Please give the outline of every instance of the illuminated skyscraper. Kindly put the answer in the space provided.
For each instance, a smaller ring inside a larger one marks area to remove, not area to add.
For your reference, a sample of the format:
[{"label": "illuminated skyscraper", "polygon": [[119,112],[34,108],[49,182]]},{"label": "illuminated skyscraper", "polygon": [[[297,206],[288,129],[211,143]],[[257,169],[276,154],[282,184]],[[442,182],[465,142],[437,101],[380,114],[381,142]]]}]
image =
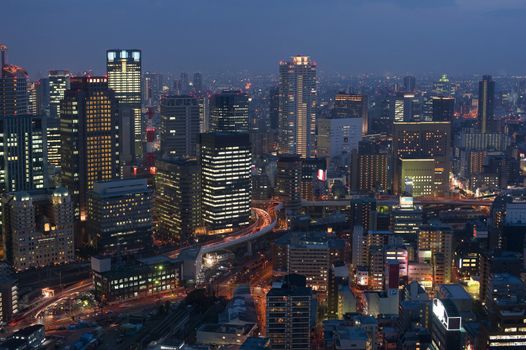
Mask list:
[{"label": "illuminated skyscraper", "polygon": [[48,80],[49,94],[49,115],[47,131],[47,137],[48,159],[49,163],[55,166],[60,166],[60,134],[59,130],[60,126],[60,103],[64,97],[65,91],[70,88],[70,80],[71,76],[69,71],[63,70],[53,70],[49,72]]},{"label": "illuminated skyscraper", "polygon": [[161,99],[160,141],[161,156],[196,157],[197,142],[200,130],[200,109],[198,99],[188,96],[167,96]]},{"label": "illuminated skyscraper", "polygon": [[29,89],[28,75],[27,71],[21,67],[7,63],[7,46],[0,44],[1,63],[0,82],[0,116],[12,116],[26,114],[29,112],[29,100],[28,87]]},{"label": "illuminated skyscraper", "polygon": [[249,224],[251,209],[251,149],[248,133],[224,132],[213,132],[200,135],[200,156],[202,191],[202,210],[203,220],[209,234],[219,234],[232,232],[241,226]]},{"label": "illuminated skyscraper", "polygon": [[352,94],[342,93],[338,93],[335,98],[333,114],[336,118],[359,118],[362,122],[362,135],[366,135],[368,132],[368,100],[366,95]]},{"label": "illuminated skyscraper", "polygon": [[451,122],[438,121],[436,122],[394,122],[393,145],[394,162],[393,183],[393,189],[395,193],[399,194],[401,190],[401,185],[404,180],[401,173],[401,167],[402,163],[399,159],[434,159],[435,163],[434,174],[434,181],[430,184],[426,184],[432,186],[431,190],[434,195],[441,196],[449,193],[449,175],[451,171],[452,148],[451,147]]},{"label": "illuminated skyscraper", "polygon": [[180,243],[188,242],[193,238],[197,228],[201,226],[201,191],[200,170],[198,161],[193,159],[186,159],[178,158],[172,159],[167,158],[156,161],[155,188],[156,188],[154,206],[154,212],[156,224],[156,230],[155,234],[157,239],[167,242]]},{"label": "illuminated skyscraper", "polygon": [[70,88],[70,81],[71,75],[69,71],[65,70],[50,70],[48,78],[49,88],[49,92],[50,118],[60,118],[60,103],[64,97],[65,91]]},{"label": "illuminated skyscraper", "polygon": [[136,178],[132,179],[124,179],[96,182],[90,194],[89,201],[88,232],[92,237],[99,252],[106,254],[124,253],[133,253],[151,248],[152,244],[153,218],[153,191],[148,187],[147,180],[143,178]]},{"label": "illuminated skyscraper", "polygon": [[316,124],[317,91],[316,76],[316,64],[307,56],[293,56],[290,61],[281,61],[279,69],[280,76],[279,87],[279,108],[280,130],[280,144],[279,149],[281,153],[297,154],[304,158],[314,155]]},{"label": "illuminated skyscraper", "polygon": [[248,95],[240,91],[232,90],[226,90],[212,96],[210,100],[210,130],[220,132],[249,132],[249,127],[248,107],[249,102]]},{"label": "illuminated skyscraper", "polygon": [[142,98],[141,70],[142,62],[140,50],[127,50],[115,49],[107,51],[107,59],[106,63],[107,71],[108,87],[115,92],[115,96],[119,104],[120,124],[119,122],[120,152],[120,158],[123,162],[128,163],[132,162],[136,159],[142,158],[143,150],[143,128],[141,104]]},{"label": "illuminated skyscraper", "polygon": [[62,184],[67,188],[72,195],[76,220],[85,221],[87,217],[87,208],[88,194],[96,181],[112,180],[118,176],[119,169],[118,103],[115,97],[115,93],[109,88],[105,77],[83,77],[71,79],[71,88],[65,92],[65,95],[60,107],[61,115],[60,123],[61,145]]},{"label": "illuminated skyscraper", "polygon": [[495,85],[495,83],[490,75],[484,75],[482,79],[479,83],[478,113],[478,117],[480,128],[482,133],[485,133],[491,129],[491,124],[493,120],[494,116]]}]

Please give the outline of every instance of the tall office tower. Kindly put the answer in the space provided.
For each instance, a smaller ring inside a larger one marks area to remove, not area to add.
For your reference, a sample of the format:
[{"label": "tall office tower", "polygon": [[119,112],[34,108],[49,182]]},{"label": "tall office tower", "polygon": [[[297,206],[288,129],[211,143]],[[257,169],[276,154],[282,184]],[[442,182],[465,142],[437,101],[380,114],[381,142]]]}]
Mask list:
[{"label": "tall office tower", "polygon": [[388,180],[389,172],[388,163],[389,157],[386,151],[382,149],[372,142],[364,141],[359,143],[358,150],[354,150],[351,154],[351,168],[350,172],[351,186],[351,191],[363,193],[387,191],[390,187]]},{"label": "tall office tower", "polygon": [[248,133],[232,132],[213,132],[200,135],[200,158],[202,189],[202,217],[208,234],[220,234],[232,232],[238,228],[249,224],[251,212],[251,165],[252,161],[250,141]]},{"label": "tall office tower", "polygon": [[199,110],[200,129],[200,133],[205,133],[210,131],[210,100],[208,96],[206,95],[202,95],[204,96],[198,98]]},{"label": "tall office tower", "polygon": [[403,79],[404,91],[409,92],[413,92],[415,91],[416,83],[416,78],[413,76],[405,76]]},{"label": "tall office tower", "polygon": [[336,118],[358,118],[362,121],[361,130],[362,135],[366,135],[368,132],[368,99],[366,95],[342,93],[338,93],[335,97],[334,107],[332,115]]},{"label": "tall office tower", "polygon": [[46,156],[44,144],[46,137],[45,133],[46,127],[46,117],[27,115],[17,115],[0,117],[0,192],[30,191],[36,189],[44,189],[47,185],[47,165],[45,161]]},{"label": "tall office tower", "polygon": [[60,103],[64,97],[65,91],[70,89],[70,81],[71,75],[69,71],[65,70],[51,70],[48,75],[49,97],[49,106],[50,112],[49,116],[52,118],[60,118]]},{"label": "tall office tower", "polygon": [[449,175],[451,171],[452,148],[451,147],[451,122],[394,122],[393,147],[394,160],[393,169],[393,193],[401,194],[401,186],[404,181],[402,177],[402,160],[409,159],[417,160],[420,159],[434,159],[435,164],[434,173],[434,180],[432,183],[432,191],[435,196],[443,196],[449,194]]},{"label": "tall office tower", "polygon": [[156,161],[155,187],[154,214],[156,225],[155,235],[157,239],[167,242],[179,243],[190,242],[194,237],[197,229],[202,225],[200,168],[197,160],[189,159],[170,159],[167,158]]},{"label": "tall office tower", "polygon": [[88,233],[92,238],[99,252],[105,254],[124,254],[135,253],[152,247],[153,219],[153,191],[149,189],[146,179],[119,179],[108,181],[96,182],[90,194],[88,205]]},{"label": "tall office tower", "polygon": [[289,275],[284,277],[284,281],[274,284],[271,290],[267,293],[266,300],[266,336],[271,340],[271,349],[296,349],[311,350],[310,341],[311,317],[313,313],[312,291],[311,288],[306,287],[306,281],[304,276],[296,275]]},{"label": "tall office tower", "polygon": [[492,130],[492,124],[494,120],[495,96],[495,83],[490,75],[484,75],[482,79],[479,83],[478,113],[478,119],[481,132],[485,133]]},{"label": "tall office tower", "polygon": [[53,70],[49,72],[48,78],[49,100],[49,116],[47,126],[47,138],[48,160],[49,163],[55,166],[60,166],[60,147],[61,143],[60,138],[60,104],[64,96],[66,90],[70,89],[70,81],[71,75],[69,71],[65,70]]},{"label": "tall office tower", "polygon": [[270,129],[273,130],[278,130],[279,128],[280,123],[279,110],[279,100],[280,102],[279,93],[279,88],[277,87],[272,87],[269,91],[269,115]]},{"label": "tall office tower", "polygon": [[402,122],[407,121],[405,122],[413,121],[414,116],[417,112],[415,106],[415,93],[404,92],[406,93],[398,93],[394,102],[394,122]]},{"label": "tall office tower", "polygon": [[82,77],[71,79],[71,88],[65,92],[64,98],[60,106],[61,120],[60,118],[62,183],[70,192],[73,200],[76,220],[86,221],[88,213],[88,194],[93,188],[95,182],[115,179],[119,173],[119,119],[118,104],[113,90],[109,88],[105,77]]},{"label": "tall office tower", "polygon": [[30,82],[28,86],[28,114],[33,115],[42,115],[44,112],[40,99],[39,93],[40,87],[40,81],[38,80],[36,81]]},{"label": "tall office tower", "polygon": [[163,76],[157,73],[145,72],[143,75],[142,85],[143,97],[143,104],[147,107],[156,106],[159,102],[162,94],[163,84]]},{"label": "tall office tower", "polygon": [[455,99],[452,97],[432,97],[432,121],[452,121],[454,116],[455,104],[454,106]]},{"label": "tall office tower", "polygon": [[29,96],[28,92],[29,84],[27,71],[21,67],[7,63],[7,46],[0,44],[1,59],[0,90],[0,116],[10,116],[28,114],[29,110]]},{"label": "tall office tower", "polygon": [[200,95],[204,91],[203,86],[203,80],[202,75],[200,72],[196,72],[193,76],[193,86],[194,92]]},{"label": "tall office tower", "polygon": [[274,242],[273,251],[273,271],[281,273],[292,273],[301,275],[306,277],[308,287],[323,293],[327,292],[328,282],[328,270],[333,263],[344,260],[345,242],[323,232],[290,232]]},{"label": "tall office tower", "polygon": [[284,61],[280,62],[279,72],[280,76],[279,81],[279,94],[280,144],[279,149],[280,153],[284,153],[297,154],[304,158],[314,155],[316,124],[317,90],[316,81],[316,64],[307,56],[293,56],[290,61]]},{"label": "tall office tower", "polygon": [[190,91],[190,87],[188,74],[184,72],[183,71],[180,75],[180,79],[179,81],[180,85],[180,89],[179,94],[188,94]]},{"label": "tall office tower", "polygon": [[334,166],[338,166],[348,164],[352,151],[358,149],[358,145],[361,140],[363,135],[362,128],[362,117],[350,118],[329,116],[322,118],[318,118],[318,131],[317,135],[318,155],[329,159],[329,163]]},{"label": "tall office tower", "polygon": [[200,111],[198,99],[188,96],[166,96],[161,99],[160,140],[160,150],[162,156],[191,157],[195,157],[197,153],[197,142],[200,130]]},{"label": "tall office tower", "polygon": [[407,185],[411,185],[413,197],[422,197],[437,196],[437,190],[434,185],[435,177],[435,159],[399,159],[398,163],[400,164],[400,180],[399,189],[403,188]]},{"label": "tall office tower", "polygon": [[438,81],[433,83],[433,88],[432,92],[434,96],[450,96],[451,94],[451,84],[447,74],[442,74],[439,80]]},{"label": "tall office tower", "polygon": [[355,196],[351,199],[350,208],[350,217],[349,215],[350,227],[355,228],[353,227],[360,226],[363,228],[363,232],[366,234],[371,230],[376,230],[376,198],[372,195],[364,195],[362,196]]},{"label": "tall office tower", "polygon": [[247,94],[237,90],[225,90],[212,96],[210,100],[210,130],[214,132],[249,132],[249,99]]},{"label": "tall office tower", "polygon": [[115,97],[119,104],[119,135],[120,143],[119,154],[121,162],[128,164],[142,158],[143,152],[143,125],[141,104],[142,100],[142,86],[141,81],[142,59],[140,50],[129,50],[113,49],[106,52],[107,59],[106,62],[108,87],[115,92]]},{"label": "tall office tower", "polygon": [[294,213],[301,208],[301,189],[302,167],[302,161],[298,155],[283,154],[279,156],[277,164],[276,185],[277,195],[288,213]]},{"label": "tall office tower", "polygon": [[453,249],[452,244],[453,235],[449,227],[442,226],[424,225],[421,228],[418,234],[418,246],[419,262],[424,263],[430,263],[433,267],[433,280],[435,285],[440,284],[446,284],[451,282],[452,275],[451,274],[453,254]]},{"label": "tall office tower", "polygon": [[74,260],[74,227],[73,206],[71,197],[66,189],[61,188],[49,191],[13,192],[5,195],[2,200],[5,207],[4,212],[4,229],[6,240],[7,256],[8,260],[17,271],[24,270],[31,268],[39,268],[52,265],[69,263]]}]

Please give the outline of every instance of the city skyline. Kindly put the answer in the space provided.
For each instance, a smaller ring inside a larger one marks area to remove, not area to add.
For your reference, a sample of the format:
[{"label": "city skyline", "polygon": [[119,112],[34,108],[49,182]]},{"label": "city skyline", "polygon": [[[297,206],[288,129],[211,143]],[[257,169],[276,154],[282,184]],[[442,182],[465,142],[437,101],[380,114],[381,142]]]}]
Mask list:
[{"label": "city skyline", "polygon": [[[301,18],[293,17],[300,2],[296,0],[285,2],[271,1],[262,6],[256,2],[248,3],[233,0],[219,3],[207,0],[179,3],[160,0],[148,2],[119,0],[109,4],[96,0],[81,10],[61,0],[45,5],[33,0],[14,1],[8,0],[3,6],[7,13],[25,14],[6,17],[2,22],[3,33],[2,42],[10,48],[10,62],[16,62],[26,68],[32,77],[44,77],[49,69],[68,69],[74,72],[92,70],[96,74],[104,73],[104,52],[109,48],[118,47],[141,48],[144,54],[144,71],[174,72],[187,71],[203,71],[209,73],[250,71],[260,73],[275,73],[275,63],[297,53],[316,58],[320,72],[349,74],[374,73],[383,74],[391,72],[420,74],[435,72],[491,74],[521,74],[526,73],[521,63],[526,55],[526,48],[511,43],[520,42],[521,14],[526,13],[526,3],[515,0],[498,1],[450,0],[440,2],[389,0],[370,2],[361,0],[335,1],[329,7],[310,0],[301,2]],[[78,23],[93,21],[96,17],[98,26],[79,26]],[[126,20],[118,18],[124,3],[126,7]],[[186,45],[191,45],[193,50],[178,50]],[[237,40],[221,40],[222,36]],[[9,30],[15,26],[23,30]],[[39,60],[30,59],[39,54]],[[67,32],[62,28],[75,28]],[[188,18],[194,18],[190,25]]]}]

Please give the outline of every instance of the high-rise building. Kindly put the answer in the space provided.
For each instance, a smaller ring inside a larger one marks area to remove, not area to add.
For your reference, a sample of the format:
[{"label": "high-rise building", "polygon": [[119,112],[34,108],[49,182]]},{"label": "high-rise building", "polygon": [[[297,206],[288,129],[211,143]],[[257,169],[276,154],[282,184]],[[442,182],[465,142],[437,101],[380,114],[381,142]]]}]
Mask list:
[{"label": "high-rise building", "polygon": [[327,157],[331,164],[347,164],[353,150],[358,149],[358,145],[361,140],[363,135],[362,128],[362,118],[337,117],[330,116],[327,118],[318,118],[317,147],[318,155],[322,157]]},{"label": "high-rise building", "polygon": [[302,161],[298,155],[283,154],[279,156],[277,164],[276,185],[275,190],[276,188],[277,193],[275,193],[283,204],[286,211],[291,212],[295,212],[301,208],[301,190],[302,168]]},{"label": "high-rise building", "polygon": [[189,96],[167,96],[161,99],[160,140],[160,150],[162,156],[189,157],[195,157],[197,153],[197,145],[200,129],[200,111],[199,104],[197,99]]},{"label": "high-rise building", "polygon": [[47,185],[47,165],[45,159],[46,121],[46,117],[27,115],[21,115],[0,117],[0,147],[1,151],[0,156],[0,191],[5,192],[28,191],[36,189],[44,189]]},{"label": "high-rise building", "polygon": [[142,59],[140,50],[129,50],[113,49],[106,52],[106,63],[108,87],[115,92],[115,97],[119,104],[119,115],[120,161],[127,163],[142,158],[143,150],[143,125],[141,105],[142,99],[142,86],[141,81]]},{"label": "high-rise building", "polygon": [[455,104],[454,106],[455,99],[452,97],[432,97],[432,121],[452,121],[454,116],[454,112]]},{"label": "high-rise building", "polygon": [[338,93],[335,97],[334,107],[332,115],[336,118],[359,118],[362,122],[362,126],[361,131],[362,135],[366,135],[368,132],[368,99],[366,95],[352,94],[342,93]]},{"label": "high-rise building", "polygon": [[296,275],[289,275],[285,277],[283,282],[274,284],[272,289],[267,293],[266,300],[266,336],[271,340],[271,349],[294,349],[311,350],[310,342],[311,316],[313,312],[312,293],[311,288],[306,287],[306,281],[304,276]]},{"label": "high-rise building", "polygon": [[200,94],[203,92],[203,81],[202,74],[198,72],[195,72],[193,76],[193,86],[195,93]]},{"label": "high-rise building", "polygon": [[495,97],[495,83],[490,75],[484,75],[482,79],[479,83],[478,113],[478,118],[480,129],[482,133],[486,133],[492,129],[492,124],[494,119]]},{"label": "high-rise building", "polygon": [[290,232],[274,242],[273,251],[273,270],[282,273],[284,272],[298,274],[306,277],[306,285],[316,291],[323,293],[327,292],[328,284],[328,273],[330,266],[336,262],[343,261],[344,256],[345,244],[343,240],[334,237],[321,232]]},{"label": "high-rise building", "polygon": [[449,175],[451,171],[452,148],[451,147],[451,122],[394,122],[393,147],[394,160],[393,169],[393,191],[399,195],[403,181],[401,170],[402,162],[398,159],[434,159],[435,164],[434,173],[434,180],[432,183],[433,193],[438,196],[442,196],[449,193]]},{"label": "high-rise building", "polygon": [[407,185],[410,185],[412,189],[412,193],[414,197],[426,197],[437,195],[437,190],[434,185],[435,177],[435,159],[399,159],[400,169],[400,183],[398,184],[399,188],[403,188]]},{"label": "high-rise building", "polygon": [[397,94],[396,98],[394,101],[394,122],[408,122],[413,121],[414,114],[416,114],[414,103],[415,97],[415,93],[406,92]]},{"label": "high-rise building", "polygon": [[249,224],[251,212],[251,164],[252,160],[250,143],[248,133],[232,132],[213,132],[200,135],[200,158],[202,189],[202,217],[208,234],[219,234],[232,232],[237,228]]},{"label": "high-rise building", "polygon": [[28,73],[24,68],[14,65],[8,64],[7,59],[7,46],[0,44],[1,61],[0,84],[0,116],[6,116],[23,115],[29,113],[29,86]]},{"label": "high-rise building", "polygon": [[404,91],[409,92],[413,92],[415,91],[416,81],[415,77],[413,76],[405,76],[403,79]]},{"label": "high-rise building", "polygon": [[8,260],[16,270],[25,270],[31,268],[38,268],[52,265],[69,263],[74,260],[74,227],[73,206],[71,197],[66,189],[60,188],[51,191],[37,191],[9,193],[3,197],[4,213],[4,228]]},{"label": "high-rise building", "polygon": [[200,170],[198,161],[191,159],[170,159],[167,158],[156,161],[155,188],[156,188],[154,206],[154,212],[156,224],[155,234],[157,239],[168,242],[181,243],[190,241],[194,236],[198,228],[202,225],[201,218],[201,193]]},{"label": "high-rise building", "polygon": [[290,61],[280,61],[279,75],[280,73],[279,92],[280,144],[279,149],[281,153],[299,154],[303,158],[314,155],[316,124],[317,91],[316,80],[316,64],[307,56],[293,56]]},{"label": "high-rise building", "polygon": [[119,253],[123,254],[137,252],[141,250],[150,248],[152,243],[153,223],[153,191],[148,188],[147,179],[123,179],[99,182],[95,183],[89,197],[88,208],[88,233],[92,238],[99,252],[106,254],[112,254]]},{"label": "high-rise building", "polygon": [[119,156],[118,103],[113,92],[108,86],[106,78],[102,77],[84,77],[71,79],[71,88],[65,92],[65,95],[60,107],[61,115],[60,123],[61,145],[61,182],[69,191],[73,200],[76,220],[86,221],[88,213],[88,194],[93,188],[95,182],[115,179],[119,173]]},{"label": "high-rise building", "polygon": [[213,95],[210,100],[210,130],[214,132],[249,132],[249,99],[247,94],[237,90],[226,90]]},{"label": "high-rise building", "polygon": [[49,102],[50,118],[60,118],[60,103],[64,97],[65,91],[70,89],[70,81],[71,75],[69,71],[65,70],[51,70],[48,75],[49,97]]},{"label": "high-rise building", "polygon": [[351,188],[352,192],[360,192],[364,193],[371,192],[387,191],[390,187],[389,178],[389,169],[388,165],[389,157],[386,151],[382,150],[372,142],[362,141],[359,145],[358,150],[354,150],[351,154],[351,168],[350,172]]},{"label": "high-rise building", "polygon": [[453,253],[453,236],[450,228],[442,226],[424,225],[421,228],[418,234],[418,258],[421,263],[427,263],[432,265],[433,269],[433,280],[435,285],[440,284],[446,284],[451,282],[452,274],[451,276]]},{"label": "high-rise building", "polygon": [[65,91],[70,89],[70,81],[71,75],[69,71],[63,70],[53,70],[49,72],[48,78],[49,98],[49,116],[47,126],[47,139],[48,161],[51,164],[55,166],[60,166],[60,103],[64,97]]}]

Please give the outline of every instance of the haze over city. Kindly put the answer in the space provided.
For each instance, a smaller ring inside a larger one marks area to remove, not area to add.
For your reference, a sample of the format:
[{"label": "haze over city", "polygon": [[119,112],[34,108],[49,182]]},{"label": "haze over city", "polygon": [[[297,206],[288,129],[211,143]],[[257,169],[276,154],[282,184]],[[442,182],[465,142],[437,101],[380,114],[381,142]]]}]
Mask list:
[{"label": "haze over city", "polygon": [[279,60],[292,54],[307,54],[315,57],[322,71],[346,74],[373,73],[433,73],[467,74],[489,72],[496,74],[523,74],[526,48],[522,43],[526,2],[519,0],[372,0],[341,0],[325,2],[311,0],[269,1],[210,0],[182,1],[157,0],[69,1],[4,0],[2,6],[5,15],[0,24],[3,42],[11,47],[13,61],[19,62],[36,76],[43,76],[50,67],[59,66],[75,71],[93,69],[96,74],[104,71],[99,56],[107,47],[127,47],[140,48],[145,52],[144,69],[163,72],[204,71],[208,73],[250,71],[254,73],[274,73],[274,66]]}]

